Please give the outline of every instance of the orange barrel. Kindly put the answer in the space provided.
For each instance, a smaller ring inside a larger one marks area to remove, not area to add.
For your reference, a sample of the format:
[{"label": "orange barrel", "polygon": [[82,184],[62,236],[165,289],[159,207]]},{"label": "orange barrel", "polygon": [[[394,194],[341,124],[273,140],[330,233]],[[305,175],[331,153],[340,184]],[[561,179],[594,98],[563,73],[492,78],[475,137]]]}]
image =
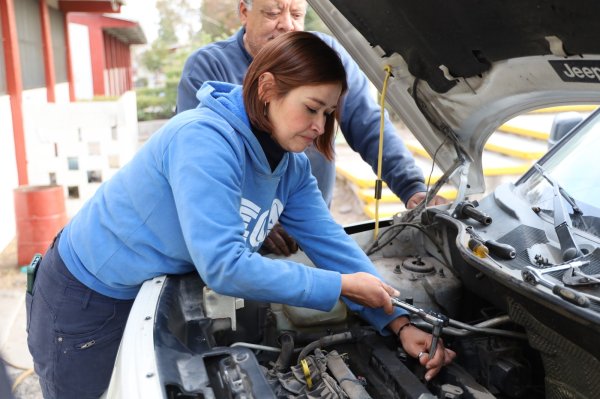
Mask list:
[{"label": "orange barrel", "polygon": [[62,186],[54,185],[46,186],[22,186],[14,189],[14,201],[16,221],[18,264],[23,265],[29,264],[34,254],[39,253],[44,254],[55,236],[67,222],[64,191]]}]

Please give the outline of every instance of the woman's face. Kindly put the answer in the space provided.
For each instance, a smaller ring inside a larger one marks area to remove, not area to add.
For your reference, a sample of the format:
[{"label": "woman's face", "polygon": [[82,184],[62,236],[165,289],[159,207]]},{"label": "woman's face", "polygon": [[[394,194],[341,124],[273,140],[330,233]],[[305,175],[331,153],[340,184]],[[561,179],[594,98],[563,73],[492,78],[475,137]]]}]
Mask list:
[{"label": "woman's face", "polygon": [[272,136],[277,143],[284,149],[291,152],[301,152],[311,145],[315,139],[324,133],[326,119],[335,111],[342,89],[341,84],[337,83],[322,84],[298,87],[279,99],[275,99],[268,104],[268,117],[273,127]]}]

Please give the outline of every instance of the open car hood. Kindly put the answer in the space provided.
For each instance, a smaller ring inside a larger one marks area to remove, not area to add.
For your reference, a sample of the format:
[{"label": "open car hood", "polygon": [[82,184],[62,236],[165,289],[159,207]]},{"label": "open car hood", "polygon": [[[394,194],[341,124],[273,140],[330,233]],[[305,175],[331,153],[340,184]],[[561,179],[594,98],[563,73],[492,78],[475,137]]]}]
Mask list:
[{"label": "open car hood", "polygon": [[487,1],[468,0],[457,2],[426,0],[411,2],[392,0],[309,0],[310,4],[335,36],[350,53],[377,88],[381,91],[388,64],[393,70],[388,84],[386,100],[432,157],[445,174],[459,189],[459,195],[483,192],[485,187],[482,169],[482,151],[487,138],[502,124],[513,117],[531,110],[555,105],[600,103],[600,25],[598,21],[600,2],[579,0],[535,0]]}]

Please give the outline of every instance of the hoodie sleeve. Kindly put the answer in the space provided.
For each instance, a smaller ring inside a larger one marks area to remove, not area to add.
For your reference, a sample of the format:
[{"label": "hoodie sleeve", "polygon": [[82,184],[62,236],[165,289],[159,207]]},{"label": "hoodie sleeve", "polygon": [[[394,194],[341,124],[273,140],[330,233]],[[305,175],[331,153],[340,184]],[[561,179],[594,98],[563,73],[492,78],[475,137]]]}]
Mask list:
[{"label": "hoodie sleeve", "polygon": [[[324,34],[316,34],[338,52],[347,72],[348,91],[345,96],[341,114],[341,129],[350,147],[361,155],[362,159],[370,165],[375,173],[377,169],[380,122],[380,108],[370,93],[368,80],[359,67],[343,47],[333,38]],[[396,131],[386,111],[385,114],[382,177],[390,189],[405,202],[417,192],[427,191],[422,172],[415,162],[413,157]]]},{"label": "hoodie sleeve", "polygon": [[281,303],[327,311],[333,308],[341,292],[341,278],[338,272],[308,267],[295,262],[270,259],[248,250],[244,236],[244,224],[240,213],[241,189],[245,168],[243,146],[230,132],[224,131],[218,125],[220,121],[203,118],[203,123],[188,124],[174,135],[164,154],[164,173],[171,187],[184,240],[195,265],[205,283],[219,293],[254,300]]},{"label": "hoodie sleeve", "polygon": [[[352,238],[348,236],[342,227],[334,221],[318,189],[316,179],[309,173],[311,172],[307,161],[297,175],[299,179],[297,184],[292,190],[280,219],[281,223],[285,228],[298,242],[300,246],[317,267],[345,274],[360,272],[365,272],[381,277],[368,257]],[[382,333],[390,321],[407,313],[403,310],[397,308],[392,315],[388,315],[381,309],[374,309],[359,305],[343,298],[350,309],[358,314]]]}]

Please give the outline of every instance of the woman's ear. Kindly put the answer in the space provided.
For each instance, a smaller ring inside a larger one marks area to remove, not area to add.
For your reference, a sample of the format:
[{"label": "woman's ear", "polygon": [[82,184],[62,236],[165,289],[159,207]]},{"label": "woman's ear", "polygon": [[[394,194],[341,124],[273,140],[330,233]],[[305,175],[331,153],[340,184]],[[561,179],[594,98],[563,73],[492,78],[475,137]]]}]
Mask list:
[{"label": "woman's ear", "polygon": [[258,93],[259,99],[263,102],[269,102],[274,95],[273,91],[275,83],[275,79],[273,74],[269,72],[266,72],[259,76],[258,83]]}]

